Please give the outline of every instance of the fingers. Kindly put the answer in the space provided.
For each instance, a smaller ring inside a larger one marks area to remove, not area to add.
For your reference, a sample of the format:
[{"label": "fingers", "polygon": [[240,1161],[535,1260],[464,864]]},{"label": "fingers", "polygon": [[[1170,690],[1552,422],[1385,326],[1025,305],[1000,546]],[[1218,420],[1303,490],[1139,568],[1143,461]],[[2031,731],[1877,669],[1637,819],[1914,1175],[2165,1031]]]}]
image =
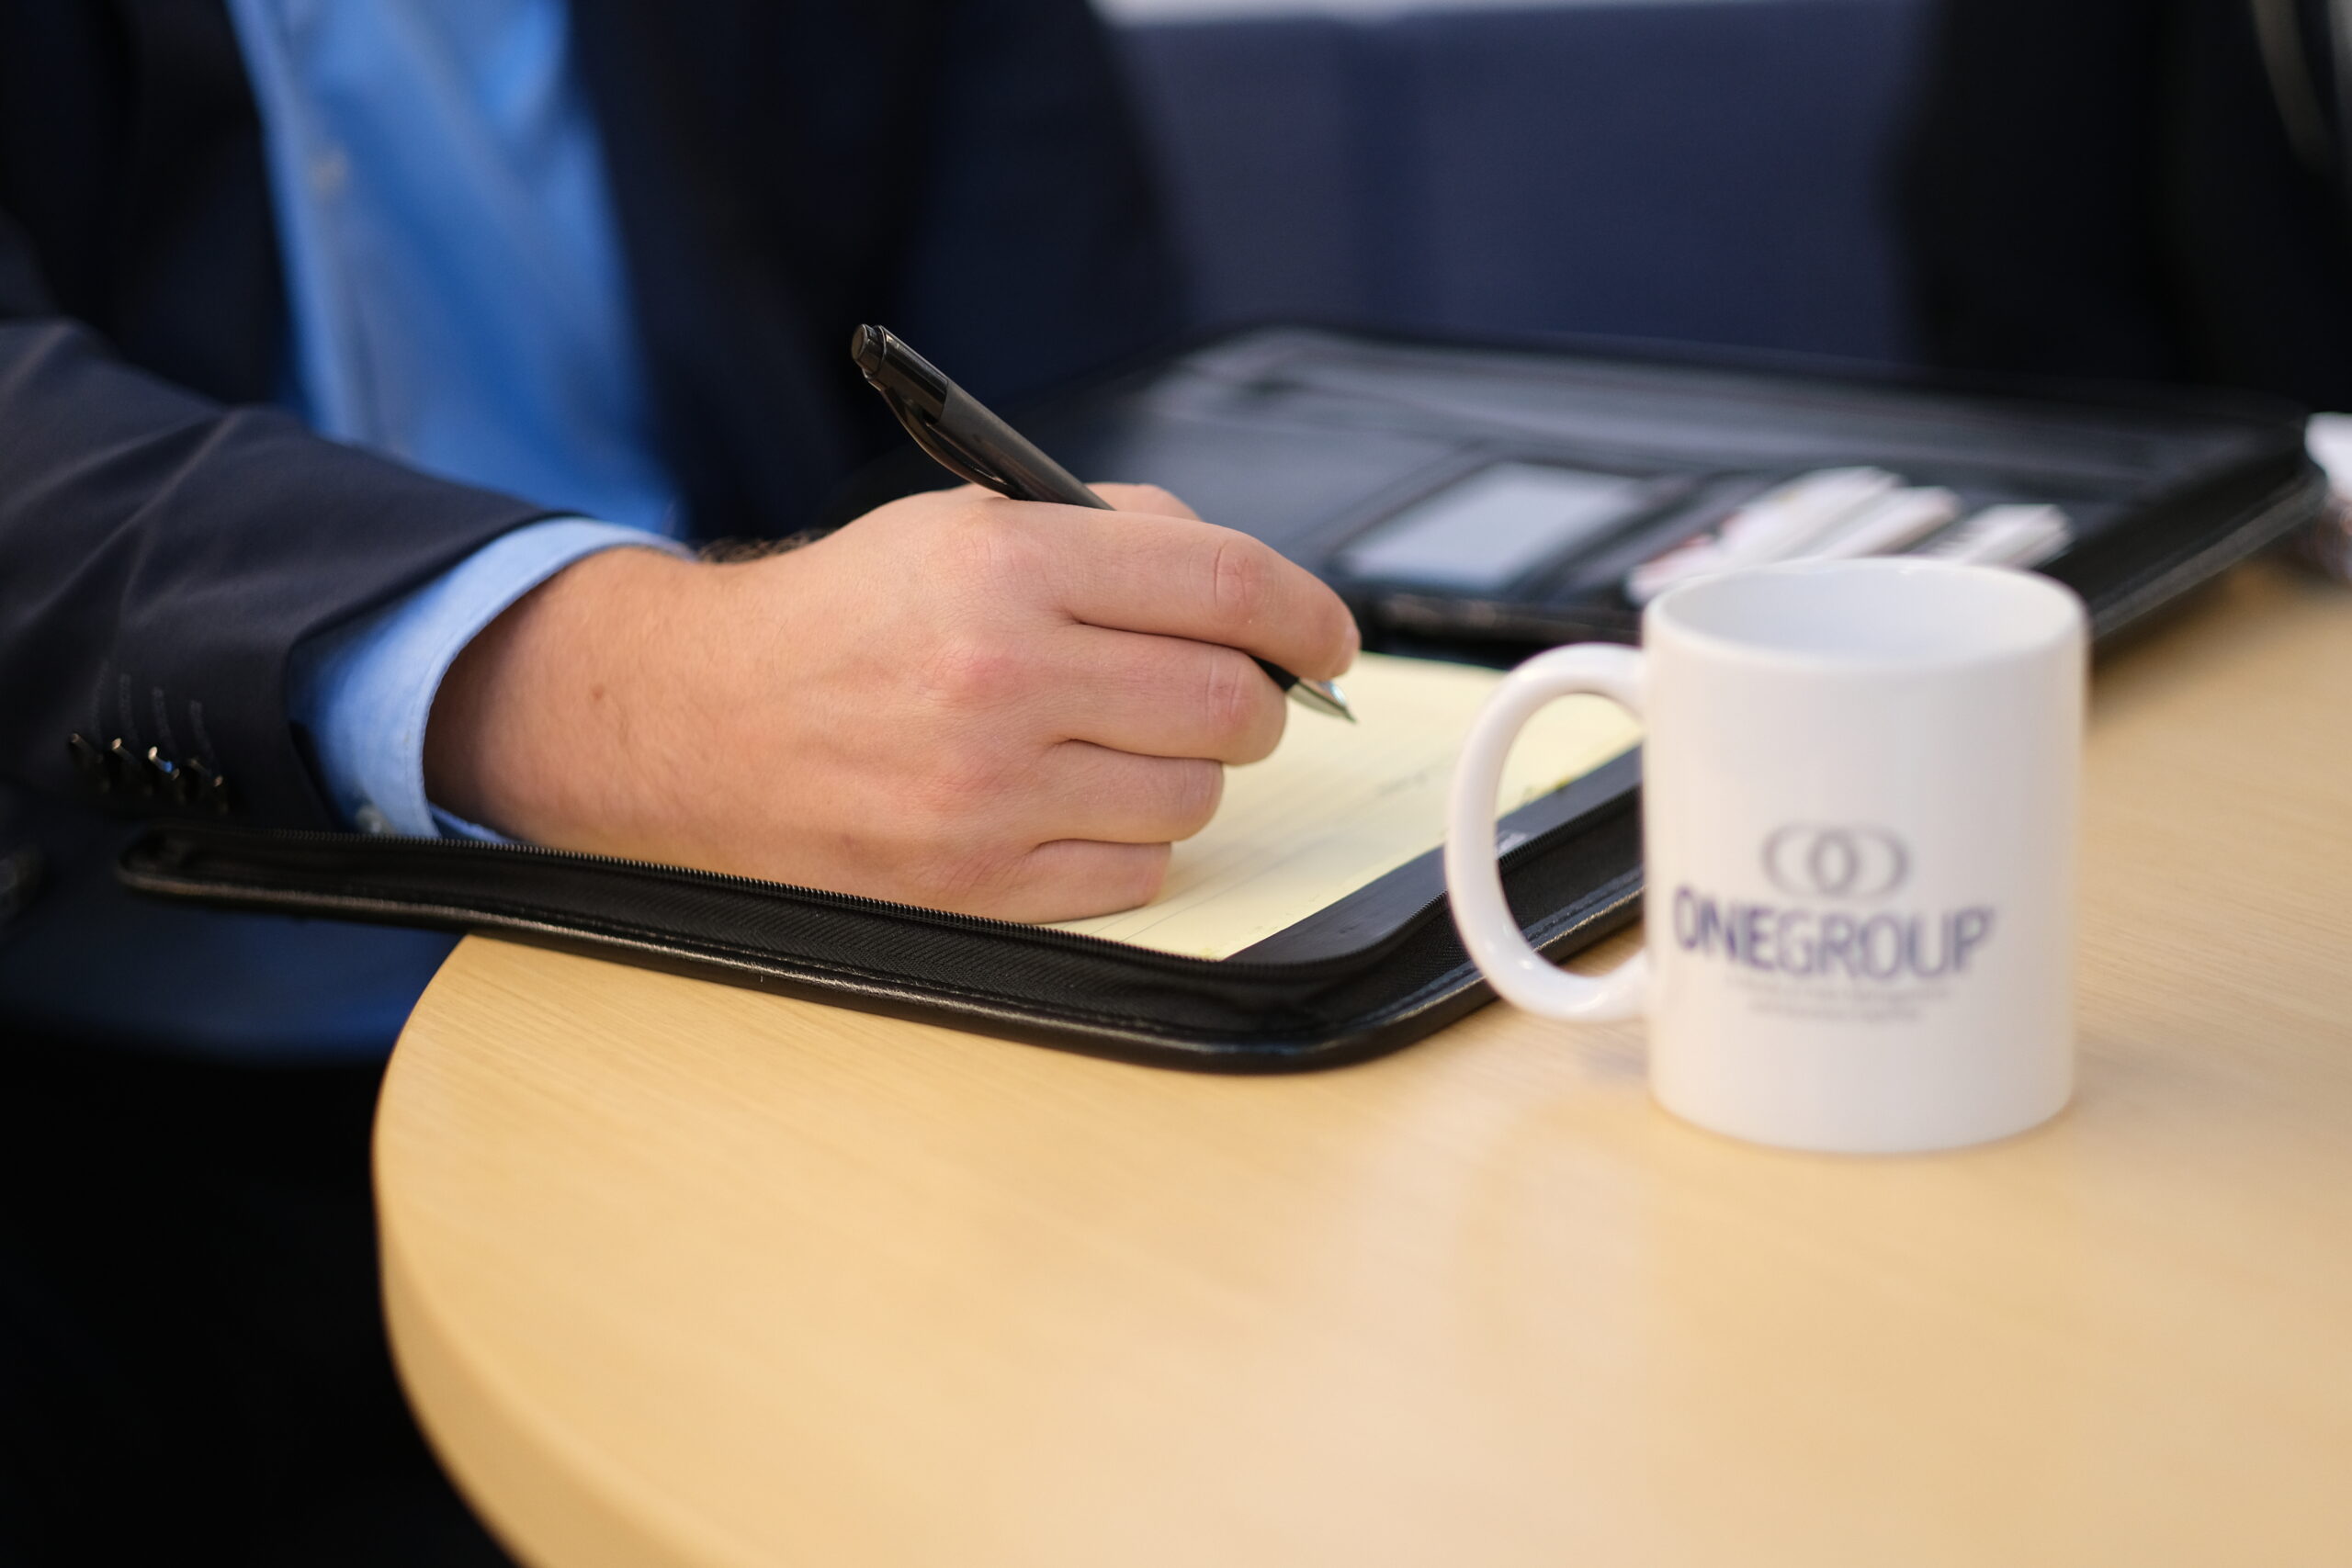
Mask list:
[{"label": "fingers", "polygon": [[1097,626],[1174,637],[1242,649],[1303,676],[1329,679],[1344,671],[1358,649],[1357,633],[1348,610],[1327,586],[1261,542],[1238,532],[1173,515],[1144,521],[1132,513],[1104,513],[1075,508],[1023,507],[1023,524],[1039,535],[1040,555],[1062,609],[1073,618]]},{"label": "fingers", "polygon": [[1137,756],[1079,740],[1057,746],[1044,761],[1032,792],[1023,805],[1030,836],[1038,842],[1071,840],[1133,844],[1162,844],[1188,839],[1208,825],[1221,798],[1224,768],[1212,761]]},{"label": "fingers", "polygon": [[1209,761],[1140,757],[1080,742],[1065,742],[1025,770],[1018,798],[999,795],[961,815],[960,832],[931,835],[904,848],[895,895],[910,902],[1021,921],[1060,919],[1136,907],[1156,894],[1168,864],[1170,842],[1190,837],[1209,822],[1222,795],[1223,768]]},{"label": "fingers", "polygon": [[1133,844],[1067,840],[1045,843],[1025,854],[1012,870],[1004,887],[991,897],[987,912],[996,918],[1027,921],[1062,920],[1118,912],[1146,904],[1158,894],[1166,875],[1170,852],[1167,843]]},{"label": "fingers", "polygon": [[1067,627],[1050,645],[1050,656],[1065,672],[1047,678],[1050,709],[1044,718],[1057,736],[1154,758],[1199,758],[1238,765],[1261,761],[1274,750],[1283,733],[1287,709],[1282,693],[1249,656],[1232,649],[1178,637],[1148,636],[1083,625]]},{"label": "fingers", "polygon": [[867,829],[747,859],[740,848],[663,853],[666,860],[997,919],[1035,922],[1136,908],[1158,892],[1173,844],[1200,831],[1214,817],[1223,788],[1223,767],[1203,760],[1143,758],[1080,742],[1065,742],[1020,770],[1019,788],[989,791],[950,813],[928,791],[893,793],[886,784],[862,792],[895,807]]}]

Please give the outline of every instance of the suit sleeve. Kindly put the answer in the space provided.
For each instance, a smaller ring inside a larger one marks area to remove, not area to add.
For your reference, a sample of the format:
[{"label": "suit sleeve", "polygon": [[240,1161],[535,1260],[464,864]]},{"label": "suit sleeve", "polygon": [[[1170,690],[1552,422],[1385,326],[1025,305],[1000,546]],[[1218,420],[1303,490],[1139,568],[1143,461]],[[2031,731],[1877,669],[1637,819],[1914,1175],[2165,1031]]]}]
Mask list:
[{"label": "suit sleeve", "polygon": [[[219,405],[122,362],[84,325],[48,311],[22,232],[0,213],[0,775],[51,795],[104,797],[138,813],[225,809],[252,825],[327,827],[334,821],[288,712],[288,660],[297,646],[443,573],[492,538],[548,513],[514,498],[445,482],[315,435],[277,410]],[[151,746],[178,774],[92,758],[119,739],[119,756],[143,758]]]}]

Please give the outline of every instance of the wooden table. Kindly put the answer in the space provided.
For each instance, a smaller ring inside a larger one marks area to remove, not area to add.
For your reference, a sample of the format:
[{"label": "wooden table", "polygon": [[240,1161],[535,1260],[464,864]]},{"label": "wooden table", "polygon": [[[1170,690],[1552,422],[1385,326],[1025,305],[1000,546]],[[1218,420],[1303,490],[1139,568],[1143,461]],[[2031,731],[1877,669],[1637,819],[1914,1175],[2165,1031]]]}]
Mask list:
[{"label": "wooden table", "polygon": [[2352,1563],[2352,596],[2258,569],[2101,671],[2089,759],[2081,1095],[2052,1125],[2003,1145],[1933,1158],[1862,1159],[1774,1154],[1692,1131],[1646,1101],[1638,1029],[1570,1031],[1496,1008],[1387,1061],[1297,1078],[1216,1078],[1128,1067],[478,939],[460,946],[411,1021],[390,1070],[376,1145],[390,1324],[406,1383],[441,1453],[505,1540],[544,1566],[775,1563],[1133,1568],[1159,1564],[2257,1564]]}]

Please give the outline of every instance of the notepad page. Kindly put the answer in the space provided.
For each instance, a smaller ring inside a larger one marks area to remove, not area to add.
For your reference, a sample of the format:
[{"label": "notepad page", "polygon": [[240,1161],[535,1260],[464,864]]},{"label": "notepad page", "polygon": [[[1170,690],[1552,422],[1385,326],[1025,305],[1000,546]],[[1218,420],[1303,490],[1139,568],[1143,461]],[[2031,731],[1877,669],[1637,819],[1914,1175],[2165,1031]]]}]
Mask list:
[{"label": "notepad page", "polygon": [[[1356,725],[1294,708],[1277,752],[1260,763],[1227,769],[1221,809],[1203,833],[1175,846],[1164,890],[1151,903],[1128,912],[1060,923],[1057,928],[1192,956],[1224,958],[1286,928],[1442,843],[1453,766],[1473,721],[1502,675],[1476,667],[1367,654],[1341,682],[1361,720]],[[1588,773],[1634,744],[1638,728],[1625,711],[1597,696],[1570,696],[1545,706],[1521,733],[1505,770],[1497,815],[1507,813]]]}]

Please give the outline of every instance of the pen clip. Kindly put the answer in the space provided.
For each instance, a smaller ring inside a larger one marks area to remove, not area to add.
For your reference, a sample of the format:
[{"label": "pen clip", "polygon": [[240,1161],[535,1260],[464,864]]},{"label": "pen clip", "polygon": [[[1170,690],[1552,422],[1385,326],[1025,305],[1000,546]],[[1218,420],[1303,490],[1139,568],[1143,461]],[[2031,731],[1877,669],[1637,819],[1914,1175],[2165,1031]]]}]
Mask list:
[{"label": "pen clip", "polygon": [[969,457],[939,433],[922,411],[889,389],[876,384],[891,411],[917,445],[945,469],[965,480],[1001,494],[1010,494],[1009,482]]}]

